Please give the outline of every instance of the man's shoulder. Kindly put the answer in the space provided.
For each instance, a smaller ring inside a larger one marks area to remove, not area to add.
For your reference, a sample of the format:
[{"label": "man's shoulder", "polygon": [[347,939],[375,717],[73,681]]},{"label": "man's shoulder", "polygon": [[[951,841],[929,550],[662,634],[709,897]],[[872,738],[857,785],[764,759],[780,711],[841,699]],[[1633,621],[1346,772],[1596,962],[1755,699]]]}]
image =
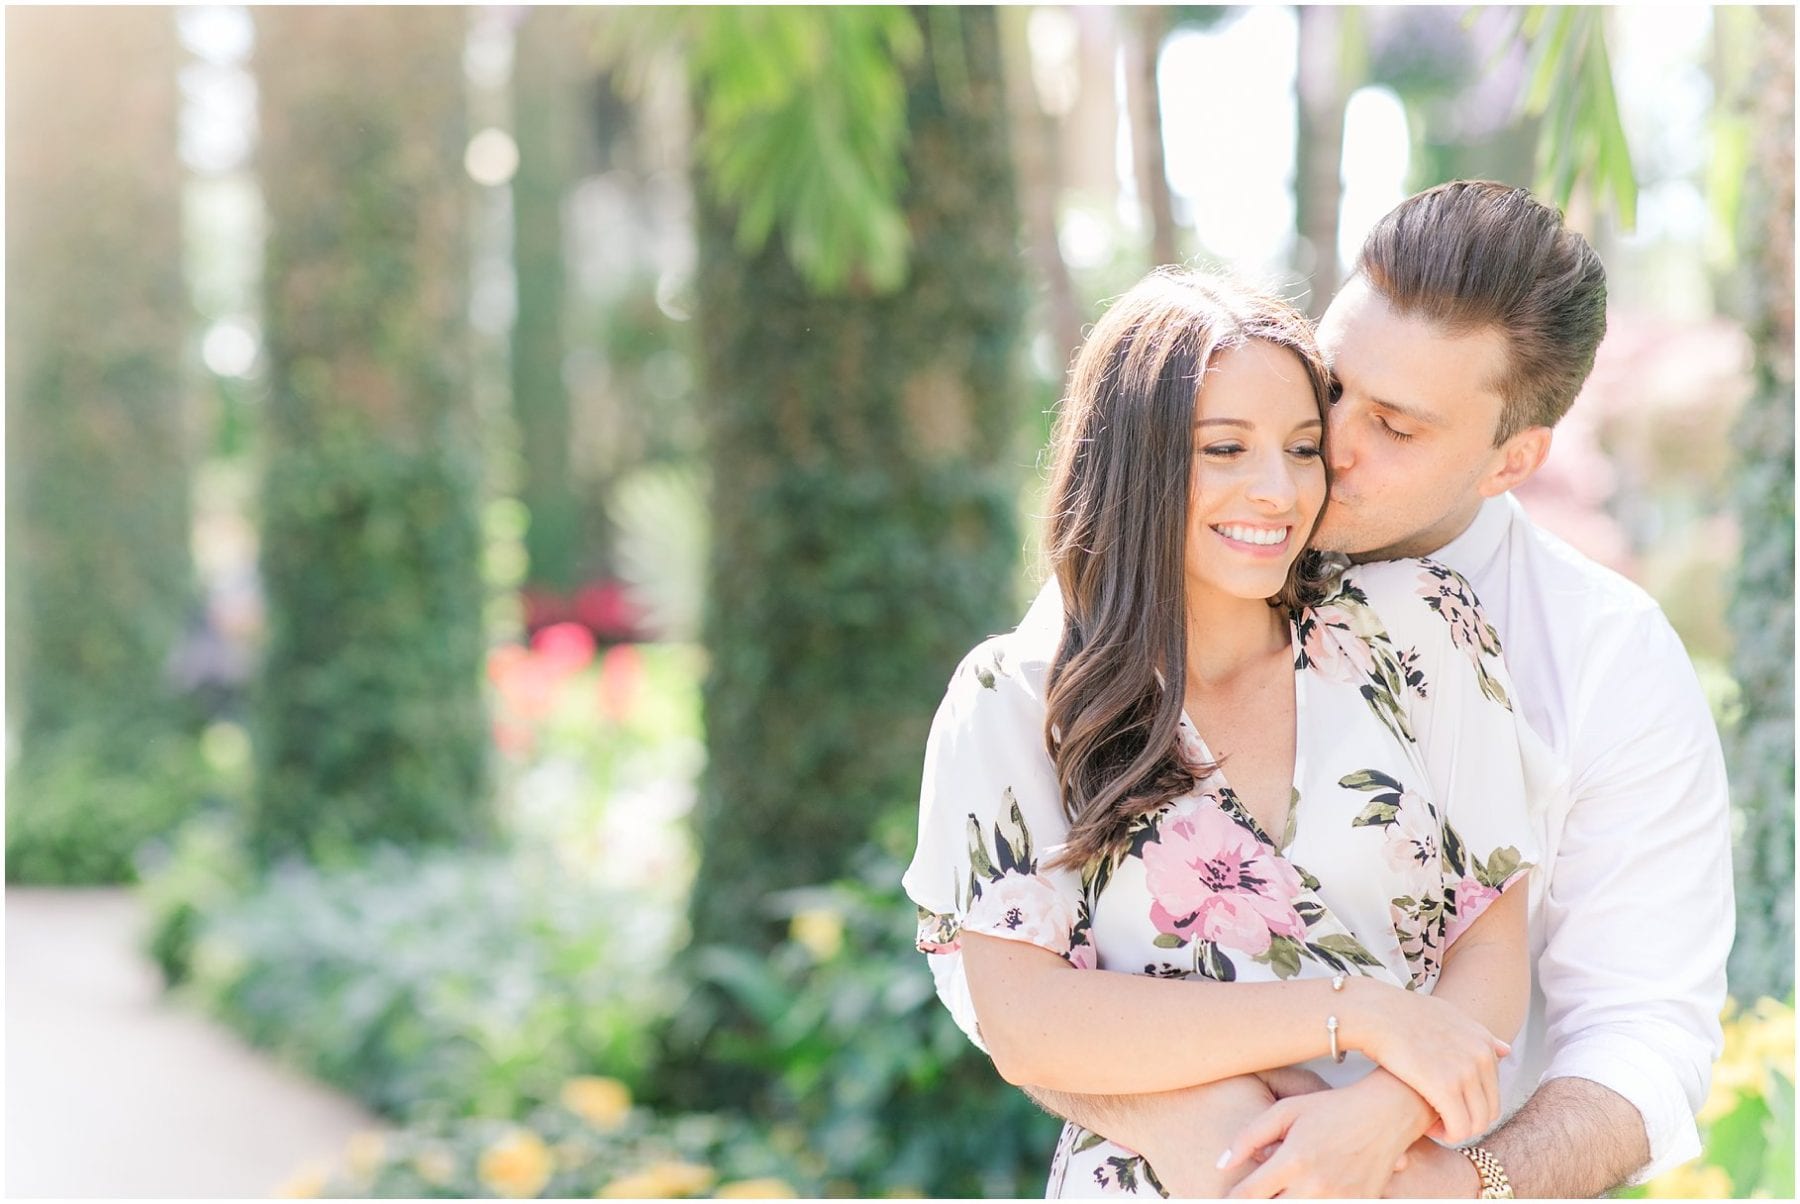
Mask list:
[{"label": "man's shoulder", "polygon": [[1510,557],[1512,571],[1528,574],[1528,581],[1514,583],[1557,603],[1557,611],[1587,636],[1622,623],[1668,627],[1661,605],[1648,591],[1619,572],[1591,558],[1534,521],[1521,506],[1514,506],[1512,538],[1521,554]]}]

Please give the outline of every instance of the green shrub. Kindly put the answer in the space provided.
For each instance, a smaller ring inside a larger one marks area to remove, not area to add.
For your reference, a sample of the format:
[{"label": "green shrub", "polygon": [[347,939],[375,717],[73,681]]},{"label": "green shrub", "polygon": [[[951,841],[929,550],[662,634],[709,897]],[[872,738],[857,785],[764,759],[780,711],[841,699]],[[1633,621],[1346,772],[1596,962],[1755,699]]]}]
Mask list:
[{"label": "green shrub", "polygon": [[[898,887],[902,868],[888,857],[868,852],[858,875],[827,887],[787,892],[782,899],[790,937],[767,958],[729,943],[703,948],[693,960],[700,973],[757,1020],[757,1034],[719,1042],[721,1055],[774,1078],[765,1124],[799,1126],[827,1181],[853,1185],[855,1195],[918,1192],[933,1196],[1027,1197],[1041,1194],[1060,1124],[999,1077],[988,1058],[971,1044],[936,997],[925,958],[914,949],[915,908]],[[702,991],[676,1017],[677,1030],[711,1024]]]},{"label": "green shrub", "polygon": [[6,817],[6,881],[48,885],[93,885],[132,882],[135,877],[134,855],[145,840],[167,833],[195,809],[211,785],[194,740],[169,726],[147,724],[135,729],[80,724],[57,734],[44,734],[26,748],[8,775]]},{"label": "green shrub", "polygon": [[545,860],[469,852],[417,852],[382,846],[357,868],[324,871],[285,862],[255,891],[208,918],[193,946],[190,994],[248,1038],[391,1117],[414,1121],[470,1116],[513,1118],[554,1095],[572,1075],[603,1071],[634,1084],[642,1080],[649,1051],[647,1028],[665,1012],[670,989],[663,968],[680,926],[670,909],[599,889]]},{"label": "green shrub", "polygon": [[255,872],[247,853],[242,818],[233,811],[213,807],[195,815],[168,834],[145,845],[138,854],[139,897],[149,915],[144,949],[158,966],[167,986],[177,986],[190,976],[193,947],[208,917],[218,914],[249,893],[255,885]]}]

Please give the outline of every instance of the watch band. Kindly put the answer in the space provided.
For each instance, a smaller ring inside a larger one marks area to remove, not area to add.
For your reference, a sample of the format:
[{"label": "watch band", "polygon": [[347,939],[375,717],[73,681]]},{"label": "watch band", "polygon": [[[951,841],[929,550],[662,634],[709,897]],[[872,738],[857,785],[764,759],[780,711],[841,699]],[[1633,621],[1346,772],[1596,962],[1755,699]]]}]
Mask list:
[{"label": "watch band", "polygon": [[1476,1199],[1503,1199],[1514,1198],[1514,1193],[1509,1180],[1497,1157],[1484,1147],[1474,1145],[1461,1148],[1461,1152],[1471,1161],[1477,1171],[1480,1186]]}]

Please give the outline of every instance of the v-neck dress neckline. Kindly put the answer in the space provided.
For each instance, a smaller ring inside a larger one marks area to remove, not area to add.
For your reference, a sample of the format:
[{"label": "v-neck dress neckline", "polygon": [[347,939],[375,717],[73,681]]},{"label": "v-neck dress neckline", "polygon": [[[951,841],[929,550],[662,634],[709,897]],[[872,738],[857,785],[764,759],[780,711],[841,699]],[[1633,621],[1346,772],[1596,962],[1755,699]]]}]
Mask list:
[{"label": "v-neck dress neckline", "polygon": [[[1294,755],[1287,806],[1283,818],[1281,839],[1275,839],[1260,823],[1230,784],[1222,766],[1199,784],[1203,788],[1210,786],[1219,795],[1221,806],[1228,806],[1234,817],[1247,825],[1263,843],[1279,853],[1287,851],[1297,833],[1296,813],[1300,799],[1300,784],[1305,778],[1305,748],[1300,736],[1300,720],[1306,705],[1306,675],[1302,669],[1302,641],[1295,621],[1290,617],[1287,621],[1289,640],[1289,670],[1294,690],[1293,733]],[[1184,703],[1179,721],[1193,747],[1192,753],[1201,764],[1214,764],[1217,760],[1191,718]]]}]

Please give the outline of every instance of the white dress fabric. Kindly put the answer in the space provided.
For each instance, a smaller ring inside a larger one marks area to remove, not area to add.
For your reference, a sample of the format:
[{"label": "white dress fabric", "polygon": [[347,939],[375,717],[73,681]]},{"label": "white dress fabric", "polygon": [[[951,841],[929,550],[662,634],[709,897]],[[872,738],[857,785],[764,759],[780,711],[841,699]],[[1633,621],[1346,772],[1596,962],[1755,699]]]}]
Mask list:
[{"label": "white dress fabric", "polygon": [[[959,962],[964,930],[1039,945],[1082,969],[1221,981],[1269,981],[1355,972],[1419,991],[1434,987],[1444,951],[1501,892],[1526,881],[1537,856],[1529,820],[1519,729],[1497,637],[1462,578],[1432,561],[1407,560],[1355,566],[1338,578],[1325,601],[1292,617],[1297,749],[1290,811],[1283,832],[1263,832],[1232,795],[1227,767],[1136,824],[1115,854],[1080,868],[1047,868],[1070,831],[1044,738],[1044,683],[1060,632],[1060,612],[978,645],[955,671],[928,738],[917,851],[903,883],[920,912],[918,945],[931,959],[941,995],[980,1041]],[[1138,1154],[1070,1123],[1056,1145],[1046,1195],[1056,1197],[1162,1194],[1154,1173]],[[1307,1065],[1338,1086],[1368,1072],[1371,1063],[1354,1054],[1339,1066],[1323,1056]],[[1184,714],[1179,752],[1195,766],[1213,759]]]}]

